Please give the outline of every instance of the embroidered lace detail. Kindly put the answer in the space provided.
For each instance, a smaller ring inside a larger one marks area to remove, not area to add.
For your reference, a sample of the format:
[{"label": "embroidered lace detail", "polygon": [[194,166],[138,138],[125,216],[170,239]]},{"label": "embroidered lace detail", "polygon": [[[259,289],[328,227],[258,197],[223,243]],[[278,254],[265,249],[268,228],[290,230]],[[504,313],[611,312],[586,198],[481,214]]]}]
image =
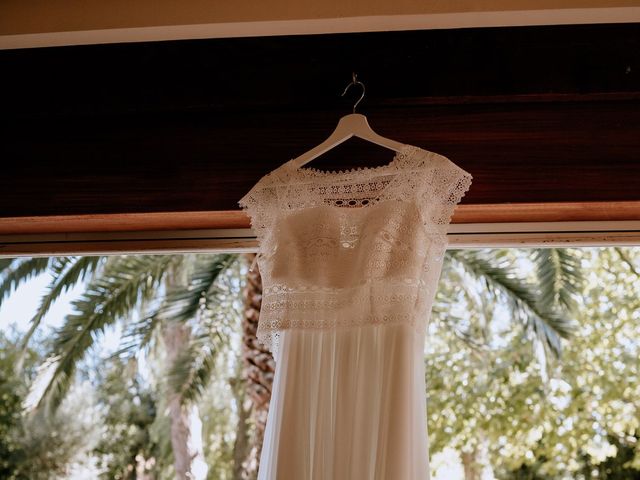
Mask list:
[{"label": "embroidered lace detail", "polygon": [[410,145],[405,145],[388,164],[376,167],[360,167],[338,171],[323,171],[310,167],[297,167],[291,160],[263,177],[238,203],[249,216],[259,244],[257,261],[263,280],[263,297],[257,338],[275,353],[280,332],[290,328],[321,329],[403,322],[418,326],[428,320],[447,244],[446,234],[455,208],[470,187],[472,176],[445,157]]},{"label": "embroidered lace detail", "polygon": [[388,164],[374,167],[358,167],[345,170],[322,171],[312,167],[297,167],[291,160],[284,165],[284,171],[281,176],[283,184],[280,198],[285,198],[287,202],[283,207],[289,210],[293,210],[322,205],[342,209],[362,209],[370,207],[392,196],[394,188],[398,183],[401,170],[416,147],[403,145]]},{"label": "embroidered lace detail", "polygon": [[249,192],[238,201],[238,204],[249,218],[251,227],[256,236],[259,245],[257,258],[263,254],[267,246],[271,243],[269,239],[271,233],[275,233],[270,229],[278,204],[278,199],[275,187],[271,186],[272,181],[276,176],[277,169],[262,177],[250,190]]},{"label": "embroidered lace detail", "polygon": [[419,197],[419,203],[422,207],[423,221],[425,228],[443,235],[448,233],[453,214],[457,205],[468,191],[473,180],[473,176],[445,157],[430,151],[419,163],[418,168],[424,167],[429,160],[437,159],[436,165],[429,168],[429,179],[423,183],[421,187],[416,187]]},{"label": "embroidered lace detail", "polygon": [[[296,282],[273,282],[272,274],[281,275],[277,261],[268,261],[263,277],[269,285],[263,287],[262,303],[257,336],[259,341],[276,353],[279,332],[286,329],[332,329],[341,327],[404,323],[417,327],[428,321],[447,245],[442,237],[433,237],[421,241],[418,247],[403,251],[395,246],[398,261],[393,261],[386,253],[392,249],[375,248],[370,250],[364,267],[346,263],[343,268],[331,268],[343,281],[341,286],[325,285],[301,281],[300,276]],[[335,257],[335,248],[326,249],[320,246],[301,262],[309,272],[323,272],[323,265],[331,264],[331,259]],[[365,281],[357,284],[349,284],[349,272],[361,268]],[[293,261],[292,270],[296,270],[297,261]],[[384,238],[387,234],[379,234]]]},{"label": "embroidered lace detail", "polygon": [[413,315],[409,313],[389,313],[389,314],[378,316],[373,315],[357,317],[357,321],[345,322],[326,322],[322,325],[308,321],[305,322],[304,318],[291,318],[287,323],[279,323],[272,325],[268,328],[264,328],[256,334],[258,341],[270,350],[275,358],[278,358],[278,354],[280,341],[281,331],[297,328],[302,329],[331,330],[341,328],[348,328],[378,325],[408,324],[417,329],[418,325]]},{"label": "embroidered lace detail", "polygon": [[[349,177],[354,178],[358,177],[362,174],[370,175],[382,171],[391,170],[395,168],[398,163],[407,158],[408,152],[415,148],[417,148],[409,145],[403,145],[400,150],[395,154],[390,162],[384,165],[371,167],[356,167],[344,170],[335,170],[327,171],[319,170],[313,167],[303,166],[296,167],[292,165],[293,168],[297,168],[297,172],[302,172],[304,176],[313,178],[318,176],[323,177],[329,177],[340,176],[342,180]],[[293,160],[290,161],[292,164]]]}]

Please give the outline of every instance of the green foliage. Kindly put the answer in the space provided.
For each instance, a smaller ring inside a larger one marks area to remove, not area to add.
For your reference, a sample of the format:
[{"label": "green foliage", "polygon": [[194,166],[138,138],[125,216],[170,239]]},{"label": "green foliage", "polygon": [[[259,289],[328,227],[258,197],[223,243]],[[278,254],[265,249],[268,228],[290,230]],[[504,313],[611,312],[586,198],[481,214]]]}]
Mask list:
[{"label": "green foliage", "polygon": [[[489,463],[498,479],[564,480],[596,478],[629,479],[640,473],[640,364],[640,256],[631,248],[603,249],[503,249],[448,252],[427,337],[428,422],[431,456],[448,446],[467,453],[485,445]],[[61,408],[37,429],[19,408],[42,356],[24,357],[24,380],[13,373],[18,347],[2,347],[0,359],[0,478],[17,478],[43,478],[65,470],[74,457],[67,451],[82,431],[61,402],[72,383],[76,369],[105,328],[118,324],[125,329],[125,342],[99,378],[98,397],[104,419],[104,436],[94,451],[105,468],[104,478],[130,478],[144,458],[150,473],[159,479],[172,478],[170,420],[166,415],[167,391],[179,392],[184,402],[200,407],[210,479],[236,479],[245,436],[251,430],[246,418],[247,406],[239,371],[239,324],[238,281],[241,274],[234,255],[205,254],[177,256],[74,257],[0,262],[0,273],[5,293],[44,268],[55,274],[32,325],[33,331],[53,302],[65,290],[91,273],[95,274],[61,329],[53,336],[49,359],[56,370],[43,403]],[[147,345],[158,349],[157,327],[174,322],[189,323],[191,336],[174,364],[164,364],[162,351],[147,350],[144,357],[154,374],[142,381],[131,364]],[[48,443],[60,448],[54,464],[42,447]],[[33,352],[24,337],[25,352]]]},{"label": "green foliage", "polygon": [[86,275],[95,270],[103,258],[95,256],[88,256],[84,257],[58,257],[53,259],[50,267],[52,278],[47,288],[47,292],[42,296],[40,305],[36,313],[32,319],[30,328],[23,338],[22,344],[22,349],[25,349],[34,333],[39,326],[43,318],[57,299],[65,292],[71,288],[78,282],[84,280]]},{"label": "green foliage", "polygon": [[[473,298],[473,292],[460,296],[460,280],[440,282],[443,298],[458,298],[452,305],[461,304],[467,310],[465,330],[473,331],[473,324],[480,323],[487,337],[482,341],[483,348],[473,348],[450,328],[452,321],[444,310],[436,313],[430,325],[427,347],[428,419],[432,455],[448,446],[460,451],[472,451],[482,443],[488,447],[488,462],[498,478],[553,480],[600,478],[637,478],[640,474],[640,448],[637,441],[640,425],[640,280],[620,259],[614,249],[584,249],[577,254],[582,271],[581,289],[571,294],[577,303],[574,313],[578,327],[564,345],[562,358],[550,362],[504,319],[505,313],[496,313],[496,303],[486,308],[471,308],[465,297]],[[633,265],[638,264],[638,254],[629,249],[623,249]],[[455,276],[456,270],[452,269],[445,274]],[[554,302],[563,303],[559,295]]]},{"label": "green foliage", "polygon": [[104,431],[98,444],[93,451],[98,458],[98,465],[102,469],[101,478],[119,480],[134,480],[139,474],[155,476],[166,464],[166,457],[161,456],[161,447],[153,437],[152,428],[157,418],[157,394],[143,383],[132,360],[127,364],[117,358],[112,358],[105,368],[98,386],[98,403],[104,411]]},{"label": "green foliage", "polygon": [[77,364],[93,346],[96,336],[104,332],[105,328],[130,315],[144,300],[148,300],[155,295],[168,266],[173,261],[171,256],[140,255],[116,257],[108,260],[99,275],[90,282],[81,298],[73,302],[74,312],[66,316],[64,325],[56,331],[52,350],[49,359],[53,373],[38,404],[38,408],[45,407],[52,412],[60,403],[71,384]]},{"label": "green foliage", "polygon": [[[41,360],[40,356],[34,348],[23,352],[18,346],[16,341],[8,338],[0,333],[0,478],[11,480],[47,480],[61,477],[68,473],[69,468],[84,452],[83,446],[87,444],[89,435],[89,426],[79,421],[77,417],[86,405],[68,402],[54,416],[46,417],[25,411],[23,406],[30,386],[35,374],[35,367]],[[24,368],[19,377],[15,371],[15,363],[19,355],[23,354]]]},{"label": "green foliage", "polygon": [[193,259],[191,268],[185,271],[186,281],[176,285],[167,291],[161,306],[153,315],[174,322],[186,322],[193,321],[202,310],[213,303],[215,304],[217,291],[214,284],[221,274],[227,271],[231,264],[237,260],[237,254],[219,254],[217,255],[200,255]]},{"label": "green foliage", "polygon": [[217,316],[215,324],[211,325],[211,313],[222,308],[224,291],[216,282],[231,266],[237,259],[236,255],[222,254],[218,255],[199,256],[191,272],[187,272],[187,280],[182,284],[177,285],[168,290],[160,307],[152,314],[150,318],[161,318],[168,322],[191,322],[193,331],[189,343],[169,368],[167,377],[170,388],[181,395],[182,400],[186,403],[196,401],[202,394],[207,386],[215,367],[217,352],[228,344],[229,340],[224,326],[228,326],[229,312]]},{"label": "green foliage", "polygon": [[[180,401],[193,403],[205,391],[215,367],[218,351],[227,346],[228,310],[220,311],[224,296],[230,293],[216,285],[222,273],[227,272],[238,256],[229,254],[206,255],[127,255],[111,257],[67,257],[52,259],[35,259],[8,261],[1,264],[6,274],[2,284],[7,292],[26,279],[49,268],[53,278],[22,342],[25,349],[47,312],[59,296],[90,273],[94,274],[81,297],[72,303],[74,311],[66,316],[64,324],[55,331],[48,354],[40,370],[39,381],[46,383],[38,404],[38,412],[54,417],[73,383],[78,365],[87,355],[107,328],[120,324],[125,328],[125,342],[112,358],[113,362],[128,354],[130,360],[153,342],[159,326],[175,322],[193,324],[188,330],[194,332],[175,362],[167,366],[159,383],[165,386],[167,379],[172,387],[167,390],[178,392]],[[153,457],[158,465],[171,456],[169,420],[164,414],[156,416],[154,422],[145,430],[150,436],[142,443],[156,445],[153,450],[162,454],[161,458]],[[107,476],[115,473],[119,467],[132,468],[130,453],[141,445],[139,436],[129,432],[135,439],[121,454],[130,459],[128,463],[121,457],[106,460]],[[109,448],[128,444],[123,437],[118,444],[102,444],[103,458]],[[167,404],[167,398],[157,400],[163,412]],[[166,475],[169,468],[158,468],[161,476]],[[137,452],[138,459],[145,457],[144,453]]]},{"label": "green foliage", "polygon": [[22,401],[25,394],[23,384],[13,373],[13,359],[7,340],[3,338],[0,353],[0,478],[14,479],[20,464],[24,462],[27,453],[23,449],[19,441],[19,433],[22,427]]},{"label": "green foliage", "polygon": [[[452,261],[456,262],[483,285],[483,293],[494,298],[501,296],[509,307],[513,318],[525,325],[528,331],[534,333],[540,342],[556,356],[561,354],[561,338],[568,338],[576,327],[563,311],[556,308],[554,297],[549,295],[548,291],[559,292],[559,298],[564,299],[569,297],[568,291],[573,291],[579,287],[573,283],[577,278],[565,272],[572,272],[568,265],[572,265],[573,261],[566,260],[556,269],[555,264],[543,261],[538,253],[538,265],[546,265],[539,269],[545,277],[534,283],[526,280],[519,272],[512,254],[506,250],[495,249],[485,250],[452,251],[448,256]],[[552,282],[556,278],[561,278],[563,283],[558,282],[540,289],[538,285]],[[563,258],[569,256],[563,253]]]},{"label": "green foliage", "polygon": [[87,460],[94,435],[93,426],[83,415],[91,416],[89,398],[69,396],[53,416],[46,416],[41,413],[32,414],[24,419],[23,435],[21,439],[22,449],[28,453],[18,469],[17,479],[42,480],[50,480],[68,477],[74,467],[83,465]]},{"label": "green foliage", "polygon": [[533,250],[532,260],[536,267],[540,296],[539,302],[545,311],[550,311],[556,309],[563,309],[568,312],[572,312],[576,310],[584,281],[580,259],[577,250],[564,248],[541,248]]},{"label": "green foliage", "polygon": [[581,473],[586,480],[597,479],[603,478],[609,480],[638,480],[640,477],[640,467],[632,465],[639,455],[635,451],[640,440],[639,433],[627,438],[626,441],[621,441],[616,435],[609,435],[607,441],[616,448],[616,455],[607,457],[603,462],[593,462],[588,454],[584,460],[584,466]]},{"label": "green foliage", "polygon": [[220,349],[217,355],[213,373],[199,403],[199,408],[203,424],[203,434],[207,464],[209,465],[207,480],[234,480],[245,478],[242,474],[244,470],[243,462],[247,459],[251,446],[250,440],[254,427],[250,424],[249,417],[251,405],[250,400],[246,394],[246,382],[242,375],[242,361],[240,348],[241,322],[229,322],[229,330],[225,335],[228,340]]}]

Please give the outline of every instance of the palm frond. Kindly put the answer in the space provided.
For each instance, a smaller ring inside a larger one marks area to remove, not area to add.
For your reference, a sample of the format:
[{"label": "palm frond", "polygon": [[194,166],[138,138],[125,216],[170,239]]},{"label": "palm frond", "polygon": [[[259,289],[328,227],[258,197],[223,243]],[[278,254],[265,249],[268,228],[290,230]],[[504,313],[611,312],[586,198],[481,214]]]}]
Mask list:
[{"label": "palm frond", "polygon": [[485,313],[485,317],[489,318],[486,312],[487,295],[479,295],[472,287],[469,282],[465,282],[459,270],[453,267],[447,252],[442,270],[442,276],[450,279],[453,291],[446,295],[442,290],[438,289],[432,308],[432,316],[441,322],[472,350],[480,351],[487,348],[487,324],[481,325],[474,321],[474,315],[469,315],[469,311],[462,317],[453,313],[450,304],[452,295],[471,304],[482,304],[482,309]]},{"label": "palm frond", "polygon": [[216,254],[214,255],[199,255],[192,273],[184,284],[175,285],[166,292],[159,307],[150,313],[143,316],[135,322],[130,323],[124,333],[121,348],[114,352],[113,356],[130,355],[139,350],[148,346],[155,330],[162,321],[168,321],[185,322],[195,318],[197,313],[209,299],[212,289],[215,282],[221,273],[225,271],[238,256],[234,254]]},{"label": "palm frond", "polygon": [[168,385],[171,390],[179,394],[183,403],[195,402],[206,389],[216,365],[217,354],[226,339],[219,331],[211,333],[207,332],[191,338],[188,348],[184,349],[178,356],[170,367],[167,377]]},{"label": "palm frond", "polygon": [[153,313],[145,315],[135,321],[128,323],[122,335],[119,349],[114,352],[110,357],[132,357],[139,351],[147,348],[152,341],[156,327],[160,324],[160,319],[155,311]]},{"label": "palm frond", "polygon": [[2,275],[2,272],[6,269],[13,263],[18,259],[12,258],[0,258],[0,275]]},{"label": "palm frond", "polygon": [[6,267],[1,270],[0,291],[0,304],[14,291],[24,282],[44,272],[48,269],[52,257],[36,257],[32,258],[27,258],[11,259],[11,262],[4,262]]},{"label": "palm frond", "polygon": [[540,292],[539,301],[541,308],[550,311],[561,309],[565,309],[570,312],[575,310],[577,304],[576,300],[584,280],[581,267],[580,259],[567,248],[540,248],[534,250],[532,258],[538,275]]},{"label": "palm frond", "polygon": [[30,328],[23,338],[21,344],[21,350],[25,350],[32,336],[53,303],[65,292],[74,286],[79,280],[82,281],[88,273],[95,270],[103,257],[95,256],[84,256],[82,257],[59,257],[54,260],[50,269],[53,277],[47,288],[47,291],[41,299],[39,307],[31,321]]},{"label": "palm frond", "polygon": [[558,357],[561,355],[561,342],[560,337],[567,338],[572,334],[574,327],[569,319],[554,311],[547,311],[540,305],[537,288],[518,277],[516,269],[511,265],[507,259],[491,258],[485,253],[476,251],[457,251],[449,255],[457,261],[471,274],[486,285],[487,291],[495,293],[502,293],[515,317],[534,333],[538,339]]},{"label": "palm frond", "polygon": [[190,277],[184,285],[177,285],[168,292],[163,306],[157,314],[165,320],[171,322],[185,322],[199,317],[200,321],[193,323],[197,332],[192,334],[188,346],[174,361],[170,368],[167,378],[169,388],[180,395],[181,401],[187,403],[197,400],[206,388],[216,364],[216,355],[228,338],[222,325],[209,325],[203,313],[216,311],[221,304],[222,290],[216,286],[216,281],[239,257],[234,254],[218,254],[209,256],[200,256]]},{"label": "palm frond", "polygon": [[193,272],[184,285],[175,285],[167,291],[165,300],[156,313],[165,320],[179,322],[185,322],[194,318],[201,307],[205,297],[212,288],[219,275],[226,271],[233,262],[239,257],[235,254],[217,254],[204,256],[197,262]]},{"label": "palm frond", "polygon": [[147,298],[155,293],[171,261],[171,256],[123,256],[107,262],[99,275],[90,282],[81,298],[72,302],[75,311],[68,315],[63,326],[57,329],[50,358],[56,363],[53,373],[38,403],[37,408],[55,409],[60,403],[68,389],[78,363],[92,346],[96,338],[108,326],[132,312],[143,298]]},{"label": "palm frond", "polygon": [[614,249],[621,259],[635,276],[640,277],[640,270],[635,266],[634,261],[630,257],[626,251],[619,247],[614,247]]}]

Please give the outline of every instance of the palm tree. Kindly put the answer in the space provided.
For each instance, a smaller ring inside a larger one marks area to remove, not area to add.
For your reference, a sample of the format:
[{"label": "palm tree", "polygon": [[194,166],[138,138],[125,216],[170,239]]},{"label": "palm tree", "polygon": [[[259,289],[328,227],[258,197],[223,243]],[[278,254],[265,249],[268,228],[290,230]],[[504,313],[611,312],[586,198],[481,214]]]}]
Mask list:
[{"label": "palm tree", "polygon": [[[0,302],[27,279],[48,271],[53,277],[23,342],[24,347],[52,304],[62,293],[90,275],[90,279],[81,298],[73,303],[74,312],[67,316],[64,324],[56,333],[49,357],[50,377],[39,403],[38,408],[55,409],[68,390],[77,365],[94,344],[97,335],[116,322],[122,322],[126,328],[126,341],[120,352],[134,352],[155,343],[164,343],[169,363],[167,402],[170,406],[175,470],[178,478],[188,478],[193,453],[188,450],[189,433],[185,411],[205,389],[214,367],[217,352],[228,339],[222,333],[226,315],[216,315],[222,292],[215,283],[222,274],[236,264],[240,256],[235,254],[205,254],[201,255],[127,255],[111,257],[67,257],[0,259]],[[488,294],[502,296],[508,300],[515,320],[524,324],[554,356],[560,356],[561,339],[570,337],[572,325],[563,308],[572,306],[572,297],[581,281],[579,263],[570,249],[535,249],[530,257],[536,268],[534,281],[520,277],[505,249],[484,251],[447,251],[444,269],[459,268],[485,285]],[[248,272],[245,280],[242,353],[247,392],[253,404],[251,415],[256,428],[251,457],[245,464],[243,478],[253,478],[256,471],[268,408],[275,365],[271,356],[256,340],[255,335],[260,310],[262,286],[259,271]],[[452,325],[470,345],[478,346],[478,339]],[[244,255],[247,264],[253,255]],[[144,313],[136,318],[138,310]]]},{"label": "palm tree", "polygon": [[[532,333],[544,348],[547,357],[560,358],[562,350],[561,338],[569,339],[577,324],[570,318],[577,305],[576,296],[584,279],[581,272],[579,258],[572,249],[556,248],[538,248],[525,251],[526,255],[533,265],[532,278],[526,278],[514,264],[513,249],[453,250],[447,251],[443,269],[445,273],[453,268],[458,267],[483,286],[483,292],[494,298],[501,297],[507,301],[514,323],[523,323],[526,333]],[[478,347],[478,339],[463,334],[462,338],[474,347]]]},{"label": "palm tree", "polygon": [[[258,343],[256,335],[262,297],[262,281],[258,268],[247,273],[246,284],[243,294],[245,307],[243,314],[243,335],[242,350],[244,373],[248,394],[252,402],[251,416],[255,427],[249,458],[247,459],[244,476],[250,479],[256,477],[263,442],[275,368],[275,362],[271,353]],[[256,254],[246,254],[247,264],[252,262]]]},{"label": "palm tree", "polygon": [[[51,412],[58,407],[70,387],[77,366],[94,344],[98,335],[117,322],[122,322],[127,330],[126,342],[118,353],[132,352],[146,347],[158,338],[163,344],[170,369],[168,374],[167,403],[171,420],[171,434],[176,478],[183,479],[191,478],[191,465],[198,452],[190,451],[189,410],[211,371],[216,347],[226,339],[216,330],[211,333],[202,327],[202,318],[209,307],[218,305],[217,297],[221,293],[214,285],[220,274],[229,268],[237,255],[222,254],[218,255],[145,255],[106,257],[70,257],[3,260],[0,299],[4,298],[24,281],[48,270],[54,275],[22,343],[24,348],[50,307],[61,294],[89,274],[93,274],[82,296],[72,304],[74,311],[66,317],[64,324],[56,331],[48,357],[45,376],[50,375],[37,406],[38,411]],[[135,314],[140,311],[147,313],[136,319]]]}]

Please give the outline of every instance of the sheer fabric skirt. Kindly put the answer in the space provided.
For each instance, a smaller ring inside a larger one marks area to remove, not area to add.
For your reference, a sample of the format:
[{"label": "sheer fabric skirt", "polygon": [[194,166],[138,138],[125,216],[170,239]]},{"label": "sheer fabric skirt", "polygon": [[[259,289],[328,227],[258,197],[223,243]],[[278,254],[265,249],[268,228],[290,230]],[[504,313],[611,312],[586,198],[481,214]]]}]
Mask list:
[{"label": "sheer fabric skirt", "polygon": [[258,475],[259,480],[430,480],[429,470],[424,363],[424,331],[410,325],[377,325],[327,330],[286,330],[281,335],[276,361],[276,369]]}]

